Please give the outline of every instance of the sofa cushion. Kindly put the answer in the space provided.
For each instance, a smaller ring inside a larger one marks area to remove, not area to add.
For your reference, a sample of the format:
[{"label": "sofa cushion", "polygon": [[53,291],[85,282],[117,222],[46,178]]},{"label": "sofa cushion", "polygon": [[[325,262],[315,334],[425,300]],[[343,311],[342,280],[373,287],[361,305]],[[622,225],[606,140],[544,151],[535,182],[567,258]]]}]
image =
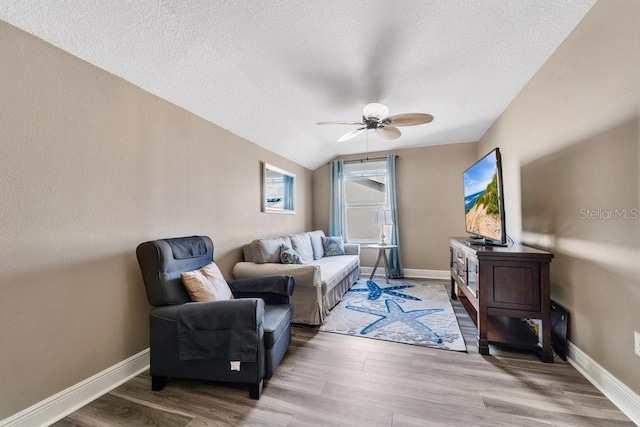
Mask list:
[{"label": "sofa cushion", "polygon": [[272,238],[266,239],[259,239],[258,244],[259,249],[260,253],[263,263],[280,263],[280,246],[284,244],[289,247],[291,247],[291,242],[288,236],[283,236],[281,237]]},{"label": "sofa cushion", "polygon": [[[248,245],[248,249],[245,253],[245,261],[261,264],[265,262],[262,258],[262,254],[260,250],[259,241],[257,238]],[[249,258],[246,256],[249,255]]]},{"label": "sofa cushion", "polygon": [[322,241],[322,237],[326,236],[322,230],[318,230],[306,233],[309,235],[312,247],[313,253],[313,259],[316,260],[322,258],[324,255],[324,250]]},{"label": "sofa cushion", "polygon": [[327,237],[322,237],[323,246],[324,250],[324,256],[334,256],[345,255],[344,243],[342,236],[331,236]]},{"label": "sofa cushion", "polygon": [[292,248],[282,244],[280,247],[280,262],[283,264],[302,264],[301,256]]},{"label": "sofa cushion", "polygon": [[244,261],[249,262],[254,262],[253,259],[253,255],[251,251],[251,245],[250,243],[248,244],[243,245],[242,249],[243,251],[243,257]]},{"label": "sofa cushion", "polygon": [[206,266],[194,271],[182,272],[181,277],[183,283],[192,300],[197,302],[229,300],[233,298],[230,288],[216,264],[212,262]]},{"label": "sofa cushion", "polygon": [[351,273],[354,269],[358,268],[360,263],[359,256],[353,255],[345,255],[341,256],[326,256],[319,260],[314,261],[312,265],[316,265],[320,267],[320,277],[323,296],[330,291],[341,281]]},{"label": "sofa cushion", "polygon": [[314,260],[314,254],[311,242],[311,239],[308,233],[298,233],[300,234],[290,235],[289,237],[291,241],[292,247],[300,256],[302,263],[306,264]]}]

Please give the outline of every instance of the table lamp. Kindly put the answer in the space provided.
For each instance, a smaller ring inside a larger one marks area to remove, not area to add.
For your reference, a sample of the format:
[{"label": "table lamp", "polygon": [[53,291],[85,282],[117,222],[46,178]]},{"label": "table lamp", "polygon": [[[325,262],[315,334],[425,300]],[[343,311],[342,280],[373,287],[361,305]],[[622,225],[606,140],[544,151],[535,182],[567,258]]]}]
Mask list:
[{"label": "table lamp", "polygon": [[373,224],[381,227],[380,240],[381,241],[377,244],[381,246],[386,246],[385,237],[386,237],[384,231],[386,225],[393,225],[394,223],[391,210],[383,210],[379,211],[373,211]]}]

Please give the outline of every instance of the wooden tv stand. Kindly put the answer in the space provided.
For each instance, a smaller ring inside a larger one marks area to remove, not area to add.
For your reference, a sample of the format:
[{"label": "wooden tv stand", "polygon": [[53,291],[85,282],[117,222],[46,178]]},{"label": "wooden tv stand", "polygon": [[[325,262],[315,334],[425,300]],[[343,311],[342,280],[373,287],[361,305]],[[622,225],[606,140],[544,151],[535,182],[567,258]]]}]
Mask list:
[{"label": "wooden tv stand", "polygon": [[[517,244],[507,248],[468,244],[468,238],[450,238],[451,296],[454,300],[458,296],[478,327],[478,347],[480,354],[489,355],[489,344],[498,344],[521,349],[536,351],[543,362],[553,363],[553,354],[551,344],[549,267],[554,254]],[[539,319],[541,323],[541,346],[537,336],[522,319]]]}]

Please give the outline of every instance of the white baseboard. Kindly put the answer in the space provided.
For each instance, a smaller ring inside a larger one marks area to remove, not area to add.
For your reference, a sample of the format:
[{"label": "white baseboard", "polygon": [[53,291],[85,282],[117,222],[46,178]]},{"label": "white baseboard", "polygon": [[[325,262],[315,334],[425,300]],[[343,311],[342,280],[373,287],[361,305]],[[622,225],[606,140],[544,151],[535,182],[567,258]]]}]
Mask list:
[{"label": "white baseboard", "polygon": [[[451,274],[449,270],[436,270],[414,269],[406,269],[405,267],[404,272],[406,278],[415,278],[436,279],[447,280],[451,278],[450,274]],[[373,268],[371,267],[361,267],[361,277],[367,277],[370,275]],[[382,275],[384,270],[379,267],[377,271],[376,277],[378,276],[383,277]]]},{"label": "white baseboard", "polygon": [[150,363],[149,348],[137,354],[102,371],[42,401],[37,403],[10,417],[0,421],[0,427],[35,426],[47,426],[57,421],[118,386],[148,369]]},{"label": "white baseboard", "polygon": [[640,426],[640,396],[611,374],[595,361],[571,342],[568,342],[568,361],[588,380],[610,400],[626,415],[636,424]]},{"label": "white baseboard", "polygon": [[414,269],[404,269],[405,277],[412,278],[438,279],[441,280],[450,280],[451,276],[451,272],[448,270],[436,270]]}]

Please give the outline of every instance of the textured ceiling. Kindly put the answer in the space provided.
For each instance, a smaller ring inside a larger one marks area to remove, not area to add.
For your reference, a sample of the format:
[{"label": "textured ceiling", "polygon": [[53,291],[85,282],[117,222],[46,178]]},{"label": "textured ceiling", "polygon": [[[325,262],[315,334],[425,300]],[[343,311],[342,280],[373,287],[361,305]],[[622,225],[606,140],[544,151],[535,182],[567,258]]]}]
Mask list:
[{"label": "textured ceiling", "polygon": [[[1,0],[0,19],[18,27],[261,146],[312,169],[337,155],[397,148],[477,141],[596,1],[592,0],[478,0],[277,1],[141,0]],[[318,126],[315,122],[330,120],[360,120],[362,107],[369,102],[384,102],[393,113],[420,112],[433,114],[436,120],[426,125],[401,128],[403,137],[389,142],[366,132],[346,143],[333,142],[353,126]]]}]

